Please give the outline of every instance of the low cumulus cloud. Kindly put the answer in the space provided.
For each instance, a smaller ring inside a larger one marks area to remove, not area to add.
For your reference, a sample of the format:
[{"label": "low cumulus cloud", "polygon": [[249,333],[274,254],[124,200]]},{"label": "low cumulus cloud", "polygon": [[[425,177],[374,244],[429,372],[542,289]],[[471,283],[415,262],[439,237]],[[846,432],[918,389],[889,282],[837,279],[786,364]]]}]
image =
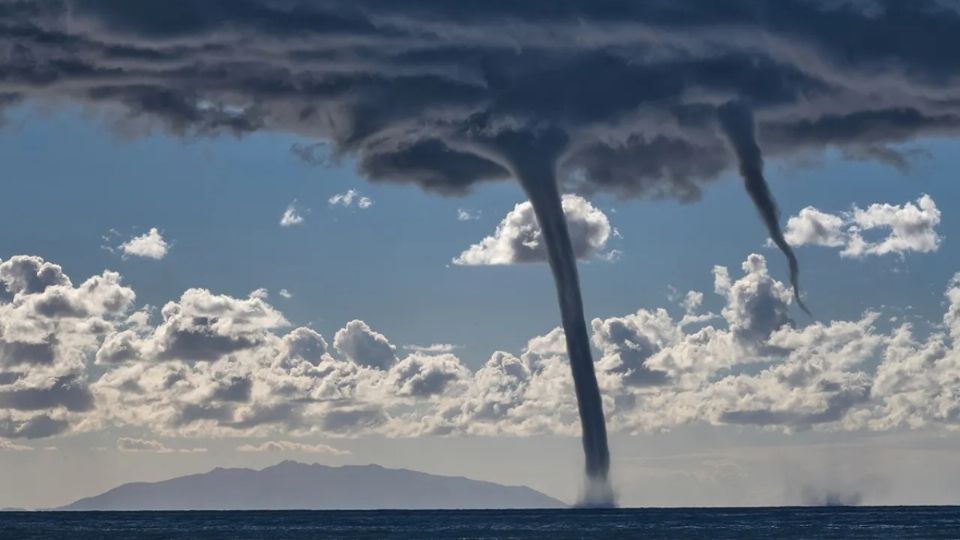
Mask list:
[{"label": "low cumulus cloud", "polygon": [[0,263],[0,438],[37,438],[55,435],[82,421],[96,408],[95,397],[91,390],[88,360],[95,354],[103,339],[114,334],[122,324],[135,299],[134,291],[123,285],[119,273],[106,271],[75,286],[60,266],[34,256],[15,256]]},{"label": "low cumulus cloud", "polygon": [[352,320],[345,327],[337,331],[334,337],[334,346],[346,356],[358,364],[370,367],[387,368],[397,360],[394,347],[385,336],[371,329],[365,322],[358,320]]},{"label": "low cumulus cloud", "polygon": [[122,452],[140,452],[163,453],[197,453],[206,452],[206,448],[180,448],[176,449],[168,447],[159,441],[148,439],[125,437],[121,437],[117,439],[117,449]]},{"label": "low cumulus cloud", "polygon": [[934,200],[928,195],[923,195],[915,201],[898,205],[875,203],[864,209],[854,206],[850,211],[839,214],[831,214],[808,206],[788,219],[784,237],[794,246],[814,245],[840,249],[840,257],[859,258],[892,254],[902,256],[909,252],[926,253],[938,251],[943,238],[936,230],[941,220],[941,214]]},{"label": "low cumulus cloud", "polygon": [[280,222],[279,222],[282,227],[290,227],[302,224],[305,220],[296,200],[295,198],[287,207],[281,216]]},{"label": "low cumulus cloud", "polygon": [[438,396],[442,395],[459,383],[465,383],[469,380],[470,372],[462,365],[457,357],[449,353],[433,354],[415,353],[408,356],[396,364],[391,370],[389,382],[395,389],[398,396],[423,397]]},{"label": "low cumulus cloud", "polygon": [[[562,328],[533,337],[519,351],[495,351],[478,369],[467,369],[452,346],[396,347],[388,337],[360,319],[350,321],[334,334],[331,345],[315,329],[291,326],[261,291],[239,298],[191,288],[155,314],[134,309],[135,294],[110,271],[75,285],[59,266],[37,257],[19,256],[0,263],[3,298],[0,307],[0,439],[8,448],[25,440],[113,428],[144,430],[150,437],[118,439],[117,448],[128,451],[168,452],[196,450],[191,444],[175,446],[160,442],[175,437],[257,437],[244,451],[337,452],[288,440],[292,437],[349,437],[370,434],[392,437],[451,434],[577,435],[580,425]],[[688,425],[748,425],[777,431],[828,430],[956,429],[959,425],[955,406],[960,395],[960,273],[946,284],[943,323],[922,336],[908,323],[881,330],[881,312],[869,311],[854,319],[800,324],[789,316],[793,301],[789,286],[771,276],[763,255],[750,254],[738,269],[713,268],[714,292],[721,303],[718,313],[702,311],[704,292],[673,295],[682,306],[652,309],[591,320],[592,345],[600,352],[595,366],[611,431],[636,434]]]},{"label": "low cumulus cloud", "polygon": [[29,451],[34,449],[28,446],[19,444],[6,440],[0,439],[0,451]]},{"label": "low cumulus cloud", "polygon": [[339,206],[347,208],[355,208],[363,210],[371,208],[374,205],[372,199],[359,193],[357,190],[351,189],[343,193],[335,195],[329,198],[328,203],[331,206]]},{"label": "low cumulus cloud", "polygon": [[148,232],[140,236],[136,236],[121,244],[119,248],[124,257],[136,257],[160,260],[166,256],[170,248],[170,244],[165,240],[160,232],[157,228],[151,228]]},{"label": "low cumulus cloud", "polygon": [[[455,265],[505,265],[530,262],[546,262],[547,255],[540,228],[531,202],[524,202],[516,205],[498,225],[495,232],[470,247],[453,259]],[[612,252],[602,253],[613,233],[608,217],[584,198],[577,195],[563,195],[562,204],[575,256],[580,259],[587,259],[596,255],[609,257]]]},{"label": "low cumulus cloud", "polygon": [[322,444],[312,444],[292,441],[281,440],[277,441],[266,441],[259,444],[245,444],[237,447],[238,452],[259,453],[275,453],[286,452],[309,453],[332,455],[349,455],[349,451],[338,449],[328,445]]}]

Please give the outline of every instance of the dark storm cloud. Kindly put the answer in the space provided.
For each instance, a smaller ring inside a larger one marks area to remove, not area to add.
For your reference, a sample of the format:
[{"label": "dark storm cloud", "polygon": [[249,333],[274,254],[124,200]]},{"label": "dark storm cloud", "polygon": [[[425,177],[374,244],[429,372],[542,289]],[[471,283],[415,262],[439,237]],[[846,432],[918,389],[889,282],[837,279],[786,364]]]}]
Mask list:
[{"label": "dark storm cloud", "polygon": [[378,153],[366,157],[359,162],[359,171],[370,180],[383,180],[405,182],[418,184],[427,189],[445,194],[460,194],[466,191],[474,184],[479,181],[505,178],[509,176],[506,170],[497,164],[472,154],[451,149],[439,140],[426,140],[397,148],[395,151]]},{"label": "dark storm cloud", "polygon": [[126,115],[157,119],[179,133],[276,129],[334,142],[333,154],[356,156],[361,171],[370,178],[414,183],[445,194],[463,193],[479,181],[509,177],[503,163],[470,146],[472,142],[512,131],[561,130],[569,142],[559,160],[560,181],[585,191],[605,190],[626,196],[698,198],[702,184],[732,166],[735,160],[718,131],[716,109],[733,98],[749,102],[756,117],[759,143],[768,153],[781,154],[834,145],[890,161],[884,145],[924,134],[953,134],[960,125],[960,92],[951,84],[960,65],[960,11],[942,2],[787,0],[689,1],[473,2],[349,0],[177,0],[173,2],[102,0],[20,2],[0,1],[0,93],[5,100],[67,98],[89,104],[119,105]]}]

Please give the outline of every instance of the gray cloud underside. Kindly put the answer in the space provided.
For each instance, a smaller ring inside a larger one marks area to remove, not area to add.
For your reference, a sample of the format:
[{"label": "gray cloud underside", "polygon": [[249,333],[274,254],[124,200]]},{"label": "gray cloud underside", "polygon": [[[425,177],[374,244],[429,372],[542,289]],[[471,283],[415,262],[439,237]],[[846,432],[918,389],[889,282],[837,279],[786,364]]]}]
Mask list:
[{"label": "gray cloud underside", "polygon": [[733,157],[718,127],[717,110],[735,98],[755,110],[758,142],[767,154],[789,154],[836,145],[852,156],[874,157],[901,167],[907,158],[888,145],[922,135],[954,135],[960,125],[960,85],[954,84],[960,52],[960,10],[945,1],[850,0],[635,2],[620,0],[557,2],[477,2],[350,0],[221,0],[130,3],[122,0],[0,1],[0,106],[26,99],[63,100],[102,106],[120,122],[159,121],[174,132],[195,133],[279,130],[334,142],[332,156],[355,155],[361,172],[372,179],[408,182],[445,194],[463,193],[478,182],[511,176],[503,164],[476,150],[477,144],[505,134],[559,130],[569,142],[559,162],[562,181],[582,191],[604,190],[627,196],[698,198],[702,184],[733,164]]}]

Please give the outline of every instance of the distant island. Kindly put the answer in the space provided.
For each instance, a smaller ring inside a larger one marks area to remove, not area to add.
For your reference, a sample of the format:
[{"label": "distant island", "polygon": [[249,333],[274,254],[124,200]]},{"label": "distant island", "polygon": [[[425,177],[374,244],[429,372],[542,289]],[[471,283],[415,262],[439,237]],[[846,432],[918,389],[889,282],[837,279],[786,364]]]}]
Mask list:
[{"label": "distant island", "polygon": [[159,482],[141,482],[124,484],[98,495],[86,498],[56,509],[72,511],[141,510],[270,510],[293,509],[325,510],[358,509],[421,509],[556,508],[568,506],[562,502],[525,486],[507,486],[459,477],[440,476],[403,469],[390,469],[375,465],[331,467],[322,465],[286,461],[260,470],[241,468],[218,468],[206,473],[190,475]]}]

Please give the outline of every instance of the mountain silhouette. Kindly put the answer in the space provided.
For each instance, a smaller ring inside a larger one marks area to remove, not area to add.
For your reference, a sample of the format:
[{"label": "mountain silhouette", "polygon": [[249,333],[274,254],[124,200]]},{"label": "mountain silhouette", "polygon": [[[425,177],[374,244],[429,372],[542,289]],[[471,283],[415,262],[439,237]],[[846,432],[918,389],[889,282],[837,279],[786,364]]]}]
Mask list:
[{"label": "mountain silhouette", "polygon": [[373,465],[331,467],[323,465],[285,461],[261,470],[241,468],[216,468],[206,473],[189,475],[158,482],[140,482],[124,484],[98,495],[82,499],[57,509],[74,511],[95,510],[265,510],[298,509],[322,510],[333,509],[455,509],[508,508],[554,508],[567,506],[562,502],[525,486],[507,486],[459,477],[440,476],[403,469],[391,469]]}]

